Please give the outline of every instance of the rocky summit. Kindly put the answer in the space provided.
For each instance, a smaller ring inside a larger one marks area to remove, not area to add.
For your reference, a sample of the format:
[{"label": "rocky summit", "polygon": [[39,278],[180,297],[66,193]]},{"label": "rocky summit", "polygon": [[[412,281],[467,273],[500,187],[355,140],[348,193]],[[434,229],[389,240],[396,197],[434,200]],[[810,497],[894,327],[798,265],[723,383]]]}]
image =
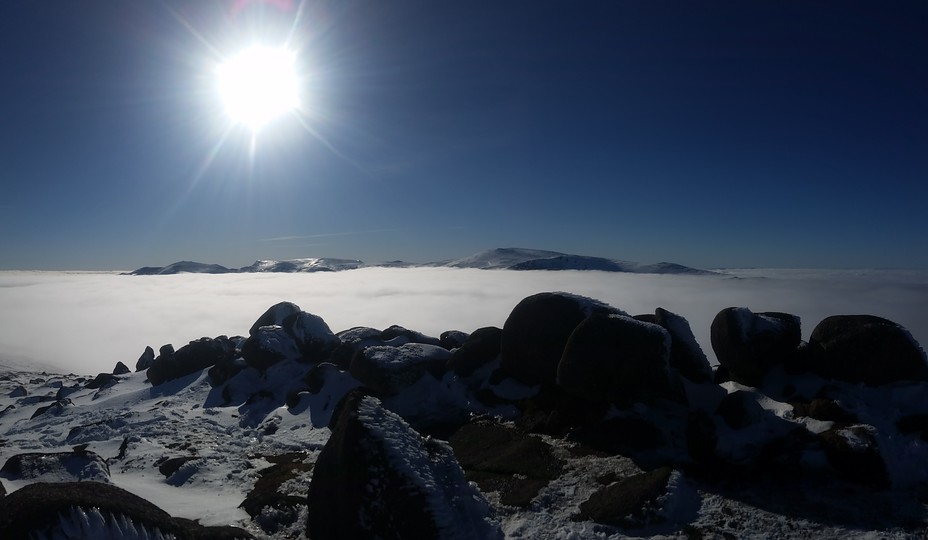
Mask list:
[{"label": "rocky summit", "polygon": [[802,321],[795,315],[737,306],[721,309],[709,328],[716,366],[699,346],[685,317],[658,306],[653,313],[633,315],[598,300],[562,292],[541,292],[516,304],[502,328],[450,329],[436,338],[398,325],[383,329],[356,327],[334,332],[323,319],[288,301],[270,306],[243,335],[206,337],[184,344],[143,344],[133,373],[130,358],[114,359],[115,370],[94,376],[15,372],[0,375],[0,538],[310,538],[314,539],[691,538],[921,537],[928,529],[928,364],[924,351],[903,326],[876,316],[837,314],[815,323],[808,342],[802,340]]}]

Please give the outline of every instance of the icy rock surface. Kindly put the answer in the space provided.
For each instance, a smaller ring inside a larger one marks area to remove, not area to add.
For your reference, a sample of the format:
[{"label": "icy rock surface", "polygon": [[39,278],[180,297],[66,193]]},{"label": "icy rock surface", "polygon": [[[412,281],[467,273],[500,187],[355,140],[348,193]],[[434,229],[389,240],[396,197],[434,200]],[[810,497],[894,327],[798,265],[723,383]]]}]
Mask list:
[{"label": "icy rock surface", "polygon": [[399,416],[383,408],[377,399],[354,391],[345,400],[329,441],[320,453],[309,488],[307,533],[310,537],[329,538],[439,538],[443,539],[502,538],[498,522],[492,518],[489,504],[477,489],[467,482],[447,443],[420,436]]},{"label": "icy rock surface", "polygon": [[356,354],[351,363],[349,372],[358,380],[378,392],[394,394],[411,385],[428,373],[434,373],[440,376],[452,354],[440,346],[417,343],[407,343],[398,347],[384,346],[371,346]]}]

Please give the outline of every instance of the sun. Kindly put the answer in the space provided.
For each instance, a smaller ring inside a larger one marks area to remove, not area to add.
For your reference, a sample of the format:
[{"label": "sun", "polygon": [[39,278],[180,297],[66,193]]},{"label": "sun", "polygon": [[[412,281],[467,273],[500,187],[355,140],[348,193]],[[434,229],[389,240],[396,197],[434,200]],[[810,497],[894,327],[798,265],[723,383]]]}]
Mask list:
[{"label": "sun", "polygon": [[216,70],[218,91],[226,113],[234,123],[246,125],[255,134],[269,123],[284,114],[296,110],[299,106],[299,79],[296,72],[296,54],[284,48],[277,48],[260,45],[255,45],[245,49],[221,63]]}]

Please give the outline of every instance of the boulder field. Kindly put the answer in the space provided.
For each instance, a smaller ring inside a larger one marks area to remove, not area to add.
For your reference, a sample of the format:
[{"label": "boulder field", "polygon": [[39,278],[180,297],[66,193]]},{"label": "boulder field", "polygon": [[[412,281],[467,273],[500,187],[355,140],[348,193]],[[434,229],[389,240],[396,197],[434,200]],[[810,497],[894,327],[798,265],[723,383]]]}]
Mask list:
[{"label": "boulder field", "polygon": [[[632,315],[596,300],[562,292],[544,292],[523,299],[512,311],[502,328],[486,327],[467,332],[452,329],[435,338],[397,325],[384,330],[356,327],[335,334],[322,319],[287,301],[271,307],[255,321],[247,336],[203,338],[178,347],[147,348],[135,365],[155,387],[206,369],[212,389],[204,407],[250,406],[239,421],[263,427],[268,412],[285,404],[295,414],[308,414],[314,427],[332,432],[313,465],[305,499],[276,496],[271,480],[260,481],[243,505],[257,521],[264,507],[306,506],[305,535],[310,538],[504,538],[494,507],[501,505],[529,510],[541,491],[564,475],[573,456],[622,456],[635,465],[624,473],[594,470],[600,487],[587,495],[571,519],[627,529],[668,521],[669,505],[680,503],[681,486],[693,481],[718,490],[747,485],[833,489],[906,492],[917,498],[928,492],[928,475],[919,452],[928,442],[928,362],[924,351],[903,326],[872,315],[836,315],[818,322],[804,342],[799,316],[739,307],[722,308],[711,324],[711,343],[718,365],[712,366],[684,317],[659,307],[651,314]],[[85,520],[87,511],[105,511],[139,527],[156,526],[179,537],[249,537],[247,532],[232,528],[211,530],[176,519],[109,484],[107,464],[88,451],[66,454],[20,454],[6,462],[0,476],[35,482],[0,498],[0,526],[24,535],[50,520],[49,513]],[[85,385],[101,391],[118,384],[128,369],[122,362],[112,374],[102,374]],[[67,392],[37,415],[68,407]],[[676,521],[665,532],[697,535]],[[275,466],[278,473],[305,465],[285,460]],[[94,488],[61,489],[69,478]],[[164,462],[168,478],[185,464]],[[268,534],[280,524],[260,522]],[[88,477],[73,479],[75,467]]]}]

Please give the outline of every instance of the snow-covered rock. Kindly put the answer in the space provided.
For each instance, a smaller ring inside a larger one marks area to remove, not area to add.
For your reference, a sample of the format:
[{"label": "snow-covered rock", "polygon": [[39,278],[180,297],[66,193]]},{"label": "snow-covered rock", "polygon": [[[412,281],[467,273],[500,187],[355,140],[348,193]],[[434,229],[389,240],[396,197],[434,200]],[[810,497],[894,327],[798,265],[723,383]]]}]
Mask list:
[{"label": "snow-covered rock", "polygon": [[699,345],[687,320],[683,317],[660,307],[655,310],[655,323],[663,327],[670,335],[672,341],[669,362],[671,367],[677,370],[681,375],[694,382],[701,383],[712,381],[713,371],[705,354]]},{"label": "snow-covered rock", "polygon": [[426,374],[432,374],[440,378],[452,353],[439,346],[417,343],[407,343],[398,347],[386,346],[372,346],[358,352],[351,361],[349,372],[361,383],[379,393],[394,394],[413,384]]},{"label": "snow-covered rock", "polygon": [[801,339],[800,319],[793,315],[775,312],[755,313],[745,307],[732,307],[721,310],[712,321],[710,330],[712,347],[721,366],[726,369],[731,380],[750,386],[759,386],[768,372],[775,366],[787,363],[799,347]]},{"label": "snow-covered rock", "polygon": [[354,391],[345,399],[329,440],[317,459],[308,493],[307,537],[316,538],[349,538],[366,539],[381,538],[490,539],[503,537],[498,521],[493,518],[490,505],[478,490],[466,481],[450,447],[446,443],[419,435],[401,417],[383,408],[377,399]]},{"label": "snow-covered rock", "polygon": [[0,476],[9,480],[27,480],[31,482],[67,482],[90,481],[110,483],[110,470],[103,458],[93,452],[84,450],[80,451],[45,453],[40,452],[19,454],[11,456],[0,469]]}]

